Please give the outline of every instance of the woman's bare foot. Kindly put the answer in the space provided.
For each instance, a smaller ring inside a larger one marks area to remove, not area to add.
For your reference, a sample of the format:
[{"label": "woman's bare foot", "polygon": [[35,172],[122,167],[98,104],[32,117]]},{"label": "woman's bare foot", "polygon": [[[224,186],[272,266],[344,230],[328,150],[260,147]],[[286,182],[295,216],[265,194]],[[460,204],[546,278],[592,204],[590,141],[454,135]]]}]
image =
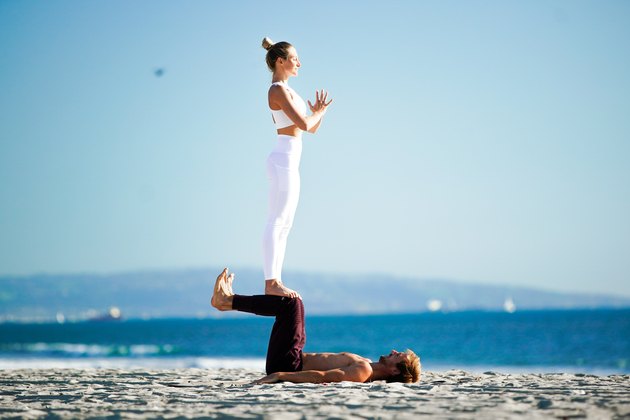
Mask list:
[{"label": "woman's bare foot", "polygon": [[235,275],[233,273],[228,276],[228,270],[226,267],[218,276],[215,283],[213,295],[211,299],[211,305],[221,311],[231,310],[232,306],[233,294],[231,285]]},{"label": "woman's bare foot", "polygon": [[282,284],[282,282],[275,279],[271,279],[269,280],[265,280],[265,294],[267,295],[284,296],[292,298],[302,298],[297,292],[293,290],[288,288]]}]

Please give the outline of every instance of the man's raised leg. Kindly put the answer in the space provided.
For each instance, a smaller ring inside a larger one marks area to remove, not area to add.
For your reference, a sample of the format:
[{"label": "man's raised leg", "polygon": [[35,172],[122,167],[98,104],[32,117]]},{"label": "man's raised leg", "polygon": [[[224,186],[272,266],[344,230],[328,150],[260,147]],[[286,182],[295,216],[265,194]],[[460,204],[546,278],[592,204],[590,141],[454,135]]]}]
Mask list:
[{"label": "man's raised leg", "polygon": [[268,374],[279,371],[298,371],[302,369],[302,350],[305,344],[306,338],[304,323],[304,308],[301,299],[270,295],[264,295],[246,296],[234,294],[232,290],[232,283],[234,279],[234,273],[228,275],[227,267],[218,276],[214,287],[214,291],[211,301],[212,306],[221,311],[235,310],[265,316],[275,316],[275,322],[271,334],[267,354],[266,370]]}]

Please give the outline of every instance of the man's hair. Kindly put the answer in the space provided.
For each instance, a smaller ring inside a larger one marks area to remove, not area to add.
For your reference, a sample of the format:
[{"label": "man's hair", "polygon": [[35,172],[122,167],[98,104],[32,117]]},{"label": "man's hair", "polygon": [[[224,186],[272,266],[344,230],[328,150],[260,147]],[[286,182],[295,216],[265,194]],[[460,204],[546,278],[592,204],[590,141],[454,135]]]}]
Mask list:
[{"label": "man's hair", "polygon": [[420,358],[411,350],[407,349],[405,352],[408,356],[406,362],[401,362],[396,365],[400,373],[392,376],[387,379],[386,382],[391,382],[414,383],[419,381],[421,376],[421,367]]}]

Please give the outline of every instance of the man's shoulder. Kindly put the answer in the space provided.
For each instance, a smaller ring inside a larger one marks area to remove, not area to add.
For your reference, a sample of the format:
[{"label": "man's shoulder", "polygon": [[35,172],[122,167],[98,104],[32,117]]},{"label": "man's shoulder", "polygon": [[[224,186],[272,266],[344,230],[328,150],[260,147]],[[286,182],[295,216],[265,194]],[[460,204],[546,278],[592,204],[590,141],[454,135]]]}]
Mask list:
[{"label": "man's shoulder", "polygon": [[347,377],[346,380],[357,382],[366,382],[372,377],[373,371],[372,367],[370,363],[364,360],[358,360],[342,369],[346,372]]}]

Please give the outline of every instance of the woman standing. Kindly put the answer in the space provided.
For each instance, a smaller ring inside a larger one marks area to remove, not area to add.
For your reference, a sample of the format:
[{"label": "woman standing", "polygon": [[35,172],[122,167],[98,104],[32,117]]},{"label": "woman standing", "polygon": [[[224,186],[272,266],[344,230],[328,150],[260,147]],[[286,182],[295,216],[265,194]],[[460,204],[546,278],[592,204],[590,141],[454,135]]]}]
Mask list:
[{"label": "woman standing", "polygon": [[315,133],[319,127],[322,119],[332,99],[327,101],[328,95],[324,90],[316,91],[315,103],[307,102],[312,114],[307,116],[307,109],[304,101],[288,84],[288,78],[297,76],[301,65],[295,48],[287,42],[274,43],[268,38],[264,38],[262,44],[267,51],[266,62],[273,75],[271,85],[268,92],[268,102],[277,131],[278,141],[267,160],[267,171],[270,182],[269,203],[269,213],[263,237],[263,250],[265,285],[265,294],[292,297],[299,297],[298,293],[284,286],[281,275],[288,235],[291,229],[300,194],[300,183],[299,166],[302,148],[302,131]]}]

